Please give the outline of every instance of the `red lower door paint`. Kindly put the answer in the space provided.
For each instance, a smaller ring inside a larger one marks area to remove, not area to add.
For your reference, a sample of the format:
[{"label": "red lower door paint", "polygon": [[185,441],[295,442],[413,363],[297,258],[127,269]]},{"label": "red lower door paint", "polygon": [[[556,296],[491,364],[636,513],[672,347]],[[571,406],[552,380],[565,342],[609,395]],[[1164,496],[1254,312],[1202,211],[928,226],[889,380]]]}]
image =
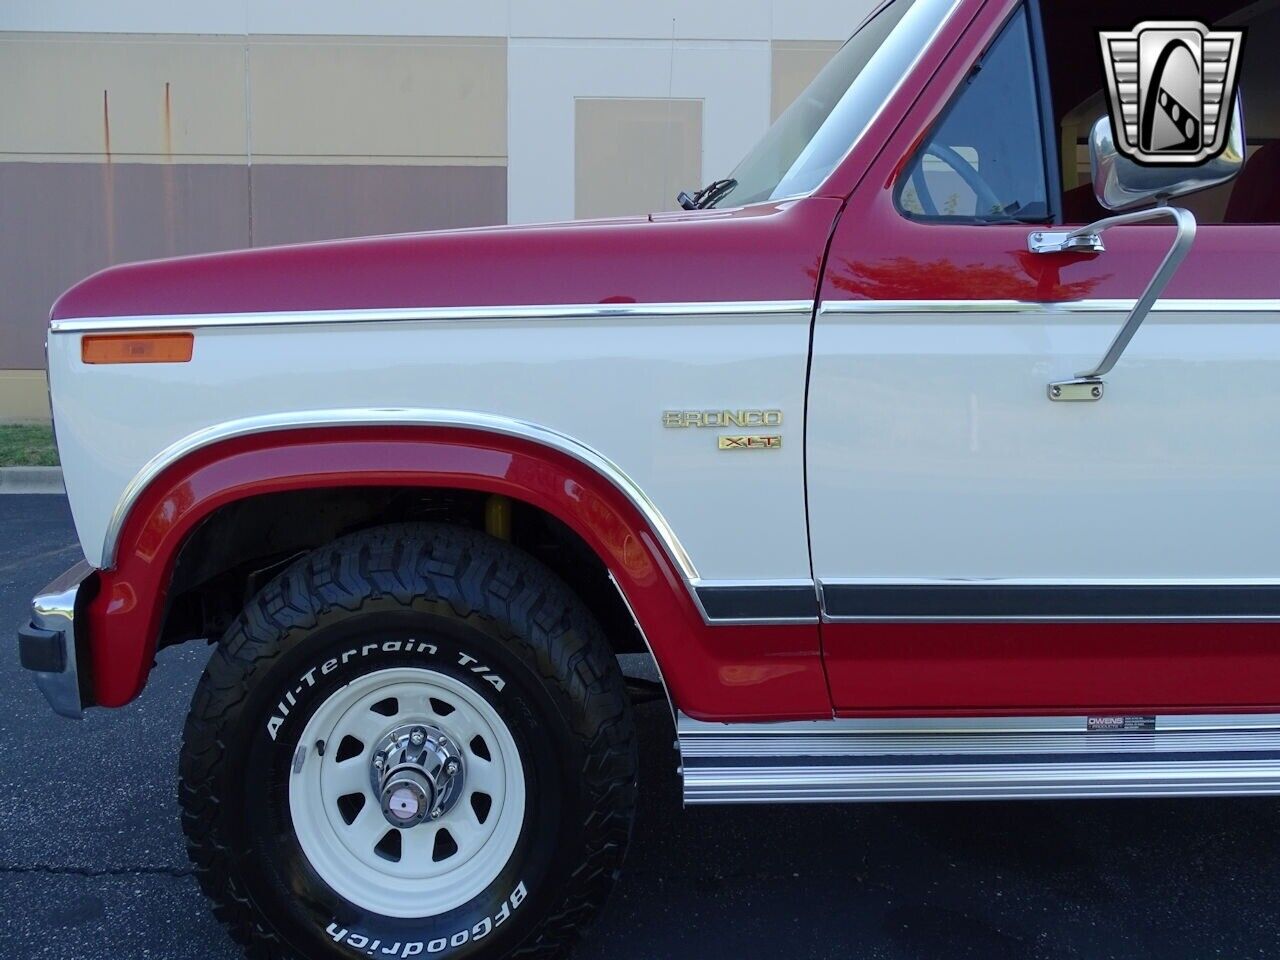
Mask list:
[{"label": "red lower door paint", "polygon": [[845,715],[1148,713],[1199,713],[1277,710],[1280,703],[1280,623],[827,623],[822,628],[830,678],[838,712]]}]

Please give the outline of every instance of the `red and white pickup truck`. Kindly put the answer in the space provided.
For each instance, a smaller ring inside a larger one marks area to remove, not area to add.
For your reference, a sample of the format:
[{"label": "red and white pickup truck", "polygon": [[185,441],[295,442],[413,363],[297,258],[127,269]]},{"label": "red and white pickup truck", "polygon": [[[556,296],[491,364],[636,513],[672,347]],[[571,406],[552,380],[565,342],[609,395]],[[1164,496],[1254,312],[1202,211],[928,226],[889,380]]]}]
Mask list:
[{"label": "red and white pickup truck", "polygon": [[[66,486],[86,559],[36,598],[21,657],[59,714],[127,704],[142,689],[158,648],[205,637],[217,643],[184,727],[180,792],[191,857],[218,915],[255,957],[549,956],[568,945],[601,905],[621,866],[635,810],[637,760],[630,694],[616,655],[651,651],[672,709],[687,803],[1280,793],[1280,92],[1275,5],[1201,2],[1199,20],[1248,26],[1241,90],[1261,136],[1248,142],[1238,106],[1224,153],[1205,165],[1154,169],[1124,159],[1113,144],[1097,38],[1117,8],[1002,0],[888,0],[733,172],[669,213],[629,219],[390,236],[115,266],[73,287],[53,307],[47,362]],[[1126,4],[1134,20],[1166,14],[1167,2]]]}]

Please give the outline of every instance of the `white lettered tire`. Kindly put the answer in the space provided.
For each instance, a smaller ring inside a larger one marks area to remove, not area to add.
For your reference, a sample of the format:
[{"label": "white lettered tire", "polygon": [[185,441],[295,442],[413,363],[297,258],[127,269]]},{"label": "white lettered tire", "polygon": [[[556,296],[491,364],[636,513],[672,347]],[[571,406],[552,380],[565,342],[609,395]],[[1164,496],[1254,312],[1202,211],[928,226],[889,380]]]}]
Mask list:
[{"label": "white lettered tire", "polygon": [[476,531],[446,525],[416,524],[382,528],[344,538],[298,561],[255,596],[217,648],[195,695],[184,734],[180,794],[189,851],[202,887],[233,936],[255,956],[499,958],[519,948],[522,956],[554,955],[578,936],[602,903],[618,873],[630,832],[635,796],[635,735],[623,680],[595,621],[568,588],[532,558]]}]

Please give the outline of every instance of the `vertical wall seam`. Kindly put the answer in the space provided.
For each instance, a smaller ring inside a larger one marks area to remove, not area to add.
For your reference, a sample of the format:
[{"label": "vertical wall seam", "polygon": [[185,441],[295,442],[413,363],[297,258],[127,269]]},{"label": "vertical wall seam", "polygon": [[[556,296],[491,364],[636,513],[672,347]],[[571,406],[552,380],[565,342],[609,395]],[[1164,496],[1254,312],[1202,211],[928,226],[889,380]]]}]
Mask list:
[{"label": "vertical wall seam", "polygon": [[[671,170],[672,150],[672,140],[674,81],[674,64],[676,53],[677,20],[672,16],[671,25],[671,37],[669,53],[668,87],[666,109],[666,123],[663,165],[663,181],[662,188],[664,194],[674,197],[674,192],[668,179]],[[705,136],[699,130],[699,180],[701,178],[705,164],[701,152]],[[700,124],[705,124],[705,118],[700,117]],[[576,175],[575,177],[575,193],[576,191]]]},{"label": "vertical wall seam", "polygon": [[254,247],[253,157],[252,132],[252,103],[250,69],[250,59],[251,55],[249,26],[246,13],[246,29],[244,43],[243,71],[245,132],[248,246]]}]

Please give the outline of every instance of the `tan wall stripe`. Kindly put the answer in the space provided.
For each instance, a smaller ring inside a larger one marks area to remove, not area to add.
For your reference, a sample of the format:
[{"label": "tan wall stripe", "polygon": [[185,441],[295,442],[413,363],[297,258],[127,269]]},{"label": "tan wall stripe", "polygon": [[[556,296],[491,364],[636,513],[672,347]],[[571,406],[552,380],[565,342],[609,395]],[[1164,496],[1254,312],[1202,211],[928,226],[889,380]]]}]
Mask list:
[{"label": "tan wall stripe", "polygon": [[43,370],[12,370],[0,369],[0,422],[37,422],[50,420],[47,380]]}]

